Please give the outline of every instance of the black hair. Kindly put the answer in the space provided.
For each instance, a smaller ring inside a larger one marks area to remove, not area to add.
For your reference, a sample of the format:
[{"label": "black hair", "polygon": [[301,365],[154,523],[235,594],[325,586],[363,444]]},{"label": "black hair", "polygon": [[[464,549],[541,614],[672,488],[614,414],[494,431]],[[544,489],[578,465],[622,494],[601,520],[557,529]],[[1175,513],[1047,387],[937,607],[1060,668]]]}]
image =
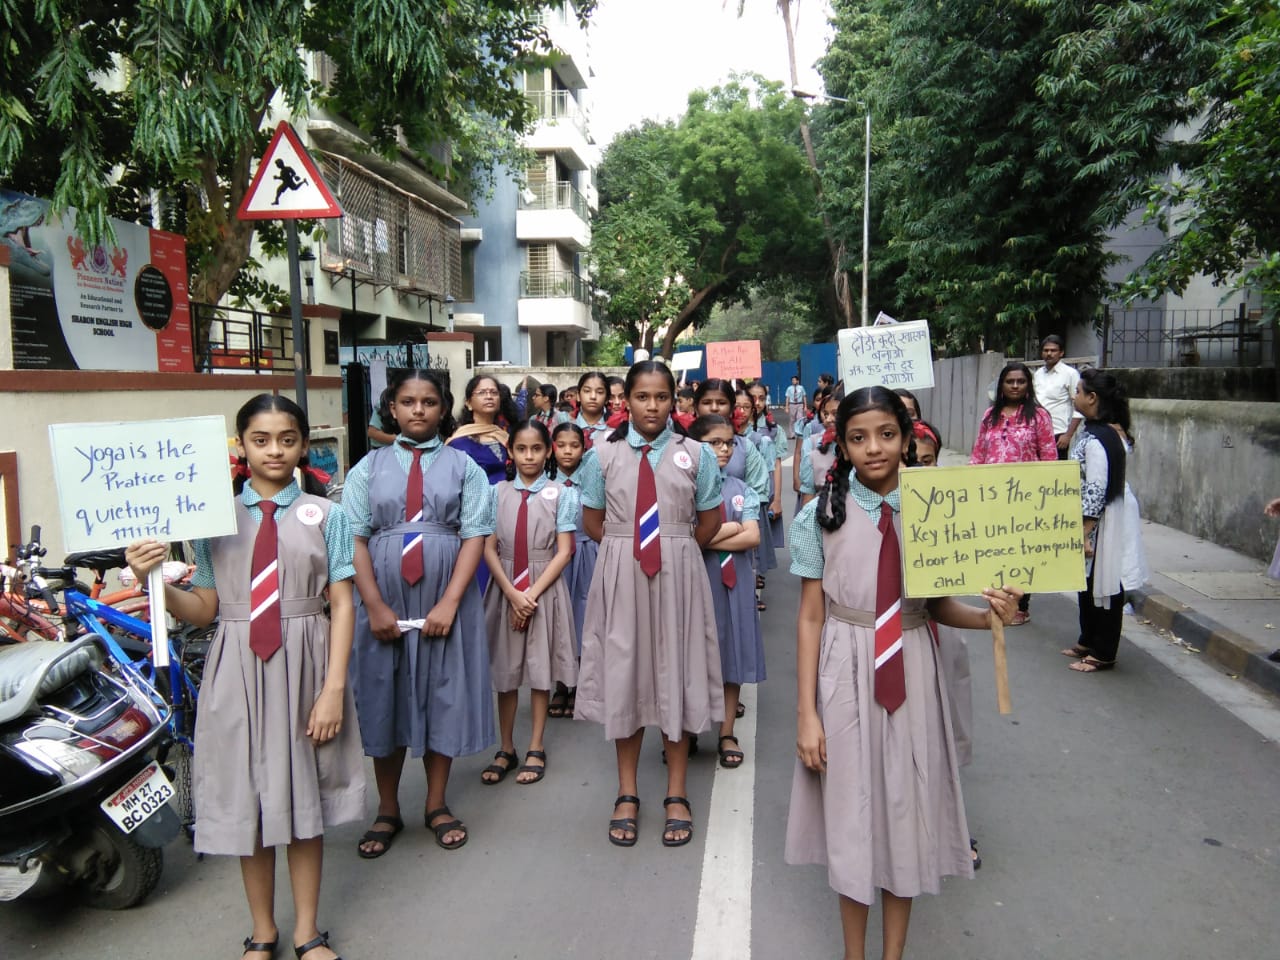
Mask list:
[{"label": "black hair", "polygon": [[[513,449],[518,434],[526,430],[533,430],[538,433],[548,452],[546,471],[548,477],[554,478],[556,471],[552,438],[546,426],[541,421],[534,418],[527,418],[519,421],[509,430],[508,441],[509,451]],[[514,480],[517,472],[512,454],[507,457],[506,472],[506,480]]]},{"label": "black hair", "polygon": [[[301,435],[303,443],[309,443],[311,429],[305,411],[296,403],[287,397],[273,394],[262,393],[251,398],[238,410],[235,421],[237,438],[243,443],[244,436],[254,418],[263,413],[280,412],[293,419]],[[304,454],[297,463],[302,472],[301,486],[306,493],[321,497],[326,497],[325,485],[306,471],[310,464],[309,455]],[[242,492],[247,476],[236,475],[233,479],[233,490],[237,496]],[[247,457],[238,457],[238,463],[248,471]]]},{"label": "black hair", "polygon": [[921,413],[921,408],[918,398],[910,390],[903,388],[899,388],[894,391],[897,395],[905,400],[911,400],[916,412],[918,418]]},{"label": "black hair", "polygon": [[824,372],[819,374],[819,382],[825,382],[829,385],[834,385],[835,379],[832,373]]},{"label": "black hair", "polygon": [[[499,407],[495,414],[495,424],[508,427],[520,418],[515,413],[514,403],[511,397],[510,390],[500,383],[494,375],[489,373],[477,373],[468,380],[464,388],[464,400],[469,401],[477,388],[482,381],[488,380],[493,382],[499,393]],[[458,418],[458,425],[468,425],[474,423],[474,415],[470,408],[465,407]]]},{"label": "black hair", "polygon": [[572,403],[566,400],[560,400],[555,405],[555,409],[558,411],[568,413],[572,411],[573,407]]},{"label": "black hair", "polygon": [[441,400],[442,411],[437,433],[443,439],[448,439],[456,429],[457,425],[453,415],[454,399],[444,379],[436,372],[424,369],[397,369],[390,372],[387,386],[382,395],[384,407],[380,405],[380,413],[383,417],[383,423],[395,426],[388,432],[400,433],[399,426],[391,412],[399,389],[406,383],[413,381],[420,381],[432,384]]},{"label": "black hair", "polygon": [[543,383],[536,388],[536,392],[544,397],[549,401],[551,406],[554,408],[558,398],[558,392],[556,387],[550,383]]},{"label": "black hair", "polygon": [[1047,345],[1055,345],[1065,353],[1065,345],[1062,337],[1055,334],[1050,334],[1043,339],[1041,343],[1041,348]]},{"label": "black hair", "polygon": [[383,425],[383,430],[388,433],[397,434],[399,428],[391,412],[391,407],[393,395],[388,386],[384,387],[375,406],[376,412]]},{"label": "black hair", "polygon": [[712,428],[724,426],[733,431],[733,425],[729,420],[718,414],[708,414],[699,417],[692,422],[688,428],[687,433],[690,438],[701,441],[709,433]]},{"label": "black hair", "polygon": [[[858,415],[873,411],[881,411],[894,416],[904,437],[909,439],[904,463],[908,466],[915,466],[917,462],[912,420],[901,398],[893,390],[877,385],[856,390],[841,401],[836,417],[836,436],[843,438],[849,420]],[[852,464],[844,455],[842,449],[837,445],[836,459],[819,494],[817,510],[817,522],[825,530],[834,532],[842,526],[846,519],[846,503]]]},{"label": "black hair", "polygon": [[916,429],[922,428],[930,434],[939,452],[941,451],[943,444],[940,432],[930,423],[922,419],[917,421],[913,428],[913,435]]},{"label": "black hair", "polygon": [[585,450],[586,440],[585,433],[579,425],[571,421],[568,421],[557,425],[551,432],[551,438],[553,442],[560,433],[570,431],[576,434],[583,445]]},{"label": "black hair", "polygon": [[1099,403],[1096,419],[1107,424],[1118,424],[1128,435],[1130,431],[1130,412],[1127,392],[1121,382],[1111,373],[1098,368],[1086,368],[1080,372],[1080,380],[1085,386],[1087,392],[1097,395]]},{"label": "black hair", "polygon": [[677,397],[681,399],[695,399],[695,392],[692,388],[684,387],[677,390]]},{"label": "black hair", "polygon": [[[820,426],[822,425],[822,410],[828,402],[834,400],[839,404],[841,398],[837,397],[835,390],[827,390],[817,403],[815,409],[815,415]],[[821,437],[817,446],[820,453],[824,455],[828,453],[836,441],[834,437],[829,443],[823,443]]]},{"label": "black hair", "polygon": [[[776,431],[776,423],[770,410],[767,404],[767,400],[769,393],[767,385],[761,381],[755,381],[747,387],[747,393],[751,397],[751,391],[759,387],[764,393],[766,400],[765,411],[763,415],[766,426],[770,432],[771,438]],[[751,420],[753,429],[758,429],[760,416],[755,411],[754,397],[752,397],[753,401],[752,408],[752,416]]]},{"label": "black hair", "polygon": [[[625,396],[629,397],[639,376],[656,373],[664,376],[673,399],[673,407],[677,387],[674,375],[666,364],[655,360],[637,361],[630,367],[624,382]],[[607,437],[608,442],[615,442],[628,436],[630,421],[626,420]],[[685,429],[676,419],[670,419],[672,431],[681,435],[688,435]]]},{"label": "black hair", "polygon": [[734,407],[736,400],[736,385],[732,379],[710,378],[701,382],[695,391],[695,409],[709,393],[719,393],[727,399],[730,409]]},{"label": "black hair", "polygon": [[578,381],[577,387],[579,391],[589,382],[594,379],[599,379],[604,387],[607,397],[609,386],[609,377],[600,371],[592,370],[581,375]]},{"label": "black hair", "polygon": [[1035,423],[1038,405],[1035,398],[1034,388],[1030,369],[1022,361],[1010,361],[1001,370],[996,381],[996,393],[992,406],[984,417],[989,427],[994,427],[999,423],[1001,412],[1006,404],[1004,392],[1004,380],[1010,372],[1022,372],[1027,379],[1027,391],[1020,406],[1022,419],[1027,423]]}]

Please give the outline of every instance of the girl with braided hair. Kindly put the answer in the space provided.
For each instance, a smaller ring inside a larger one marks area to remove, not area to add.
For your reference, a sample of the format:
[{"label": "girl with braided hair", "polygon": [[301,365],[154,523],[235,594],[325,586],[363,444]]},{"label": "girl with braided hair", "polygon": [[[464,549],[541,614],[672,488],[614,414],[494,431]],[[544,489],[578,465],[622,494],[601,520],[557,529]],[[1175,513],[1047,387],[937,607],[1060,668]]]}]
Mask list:
[{"label": "girl with braided hair", "polygon": [[899,471],[916,461],[911,419],[900,397],[877,385],[855,391],[841,402],[836,413],[836,463],[817,500],[807,505],[792,523],[792,572],[803,579],[797,631],[798,701],[797,752],[786,843],[786,861],[795,864],[825,864],[839,900],[846,957],[863,956],[868,910],[879,889],[884,897],[884,958],[902,957],[913,896],[938,892],[942,876],[972,876],[973,868],[947,694],[926,617],[963,629],[987,629],[993,617],[1011,621],[1019,592],[1014,588],[984,590],[989,609],[972,608],[951,597],[926,600],[903,597]]}]

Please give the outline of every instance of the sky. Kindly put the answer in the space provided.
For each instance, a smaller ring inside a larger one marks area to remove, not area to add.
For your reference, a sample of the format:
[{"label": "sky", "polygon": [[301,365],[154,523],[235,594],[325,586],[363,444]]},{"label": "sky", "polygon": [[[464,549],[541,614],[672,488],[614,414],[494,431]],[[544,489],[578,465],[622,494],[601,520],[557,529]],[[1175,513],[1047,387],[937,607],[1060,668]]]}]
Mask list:
[{"label": "sky", "polygon": [[[616,134],[648,118],[671,120],[684,112],[689,92],[725,81],[731,72],[756,72],[790,86],[785,29],[774,0],[747,0],[743,18],[737,16],[737,0],[600,0],[589,29],[590,57],[595,76],[589,79],[591,133],[602,151]],[[811,92],[821,91],[821,81],[813,64],[823,55],[829,34],[827,0],[793,0],[800,87]]]}]

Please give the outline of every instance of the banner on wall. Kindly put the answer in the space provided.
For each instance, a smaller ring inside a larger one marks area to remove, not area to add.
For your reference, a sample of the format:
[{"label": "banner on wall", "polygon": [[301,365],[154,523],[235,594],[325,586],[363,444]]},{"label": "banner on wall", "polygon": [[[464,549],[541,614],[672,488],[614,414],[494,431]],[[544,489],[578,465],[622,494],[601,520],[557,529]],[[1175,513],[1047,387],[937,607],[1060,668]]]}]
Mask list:
[{"label": "banner on wall", "polygon": [[193,362],[184,237],[112,218],[115,242],[90,248],[74,230],[75,211],[67,211],[60,220],[52,215],[48,201],[0,189],[0,238],[10,249],[10,304],[14,369],[30,369],[192,372]]}]

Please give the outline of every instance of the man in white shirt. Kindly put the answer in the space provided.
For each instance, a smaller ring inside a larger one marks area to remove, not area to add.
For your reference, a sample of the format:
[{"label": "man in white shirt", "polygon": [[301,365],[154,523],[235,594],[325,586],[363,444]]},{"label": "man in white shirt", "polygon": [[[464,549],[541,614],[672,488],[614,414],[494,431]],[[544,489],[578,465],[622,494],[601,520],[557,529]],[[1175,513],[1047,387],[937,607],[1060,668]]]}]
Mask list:
[{"label": "man in white shirt", "polygon": [[806,402],[806,392],[801,384],[798,376],[792,376],[791,384],[787,389],[785,395],[786,408],[792,425],[798,424],[804,413]]},{"label": "man in white shirt", "polygon": [[1076,369],[1061,361],[1064,354],[1063,339],[1057,335],[1048,335],[1042,343],[1042,357],[1044,365],[1033,372],[1033,383],[1036,401],[1050,413],[1060,461],[1066,458],[1071,439],[1083,419],[1075,410],[1073,400],[1080,377]]}]

